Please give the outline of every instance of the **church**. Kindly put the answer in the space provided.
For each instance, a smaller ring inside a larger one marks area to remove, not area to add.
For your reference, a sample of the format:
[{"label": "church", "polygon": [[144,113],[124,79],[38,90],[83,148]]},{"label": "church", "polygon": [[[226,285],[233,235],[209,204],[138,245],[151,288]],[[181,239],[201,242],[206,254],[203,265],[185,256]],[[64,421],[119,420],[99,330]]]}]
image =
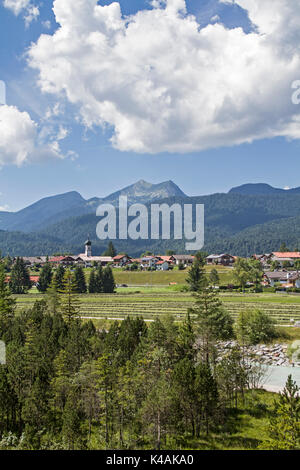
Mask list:
[{"label": "church", "polygon": [[92,243],[88,236],[87,242],[86,240],[85,245],[85,253],[81,254],[80,254],[76,257],[76,261],[78,262],[82,261],[85,265],[85,267],[89,267],[93,265],[94,262],[97,263],[101,264],[105,266],[110,263],[113,263],[113,258],[109,256],[92,256]]}]

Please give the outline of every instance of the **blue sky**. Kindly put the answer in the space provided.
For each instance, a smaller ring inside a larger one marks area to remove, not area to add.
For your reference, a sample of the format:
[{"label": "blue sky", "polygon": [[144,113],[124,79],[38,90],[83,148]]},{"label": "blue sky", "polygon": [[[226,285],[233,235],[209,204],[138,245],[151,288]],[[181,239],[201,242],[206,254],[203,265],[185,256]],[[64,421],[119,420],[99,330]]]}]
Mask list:
[{"label": "blue sky", "polygon": [[[29,63],[26,53],[33,43],[37,42],[41,34],[53,35],[60,25],[56,23],[51,1],[33,2],[39,9],[39,16],[27,25],[24,20],[27,11],[21,11],[17,15],[0,1],[0,79],[7,84],[7,105],[29,114],[40,130],[44,127],[57,134],[60,128],[67,129],[67,136],[57,140],[62,158],[26,158],[23,164],[19,166],[7,158],[0,171],[0,207],[10,210],[17,210],[45,196],[73,190],[77,190],[86,198],[105,195],[142,179],[155,183],[172,179],[188,196],[228,191],[231,187],[248,182],[266,182],[278,187],[291,187],[300,186],[299,140],[293,134],[290,138],[280,132],[268,136],[266,131],[260,138],[259,125],[255,129],[255,138],[247,144],[247,137],[239,144],[236,137],[227,139],[226,146],[217,134],[214,146],[213,134],[208,145],[202,146],[198,139],[194,148],[184,150],[183,139],[178,143],[178,150],[166,151],[170,146],[162,136],[162,145],[155,146],[153,151],[135,151],[134,144],[126,146],[122,140],[113,145],[110,140],[114,132],[111,123],[104,128],[96,124],[87,129],[77,116],[77,105],[50,93],[43,93],[37,81],[38,73]],[[194,14],[201,29],[218,22],[229,30],[241,26],[244,37],[255,31],[255,25],[251,24],[247,12],[238,5],[232,5],[213,0],[188,0],[186,4],[188,13]],[[123,15],[134,15],[141,10],[154,8],[148,2],[141,0],[119,0]],[[47,119],[46,112],[60,100],[64,111]],[[101,6],[113,3],[107,0],[98,2]],[[247,130],[252,137],[254,131]]]}]

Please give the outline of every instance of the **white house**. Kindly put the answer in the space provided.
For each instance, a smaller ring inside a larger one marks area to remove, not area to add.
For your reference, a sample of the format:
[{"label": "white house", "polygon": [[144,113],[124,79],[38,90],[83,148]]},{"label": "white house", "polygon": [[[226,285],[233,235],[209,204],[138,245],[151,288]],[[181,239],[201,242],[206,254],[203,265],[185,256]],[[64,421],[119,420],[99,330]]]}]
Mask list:
[{"label": "white house", "polygon": [[156,269],[159,270],[165,271],[169,270],[170,264],[168,261],[165,261],[161,260],[156,263]]},{"label": "white house", "polygon": [[276,283],[280,283],[283,287],[293,287],[300,288],[300,273],[296,272],[278,271],[275,271],[271,272],[265,272],[264,275],[265,280],[273,287],[274,287]]},{"label": "white house", "polygon": [[185,266],[187,266],[193,264],[194,260],[194,256],[190,255],[173,255],[173,257],[175,260],[176,265],[182,264]]}]

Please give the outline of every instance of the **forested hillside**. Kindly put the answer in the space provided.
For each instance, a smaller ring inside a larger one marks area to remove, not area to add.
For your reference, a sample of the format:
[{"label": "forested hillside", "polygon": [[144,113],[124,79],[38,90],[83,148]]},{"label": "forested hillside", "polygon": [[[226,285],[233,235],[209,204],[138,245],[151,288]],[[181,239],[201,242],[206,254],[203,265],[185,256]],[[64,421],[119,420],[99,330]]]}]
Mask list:
[{"label": "forested hillside", "polygon": [[[163,185],[152,185],[152,196],[146,182],[142,186],[136,185],[124,189],[124,193],[138,201],[140,196],[144,202],[147,194],[151,199],[148,203],[148,213],[150,214],[150,203],[182,204],[205,204],[205,250],[211,252],[229,252],[236,255],[245,256],[257,253],[276,251],[284,241],[292,250],[300,247],[300,194],[293,190],[251,195],[232,191],[227,194],[216,194],[198,197],[186,197],[178,190],[177,195],[163,199],[155,199],[166,190],[170,194],[176,193],[176,185],[172,186],[169,181]],[[18,222],[14,218],[16,226],[27,227],[34,223],[37,228],[31,233],[20,233],[26,230],[0,232],[0,249],[3,254],[30,256],[60,252],[70,252],[77,254],[82,252],[84,241],[89,233],[93,244],[93,254],[102,254],[108,241],[98,240],[96,233],[96,227],[100,219],[95,214],[96,208],[101,201],[96,198],[86,201],[77,193],[68,193],[69,210],[61,201],[65,198],[50,199],[50,209],[45,214],[45,208],[49,203],[46,199],[30,208],[24,209]],[[171,235],[171,240],[114,240],[117,251],[126,251],[129,255],[137,256],[147,250],[163,253],[167,249],[172,249],[178,252],[185,252],[185,240],[173,240]],[[105,197],[106,202],[117,204],[117,197],[121,192]],[[2,217],[9,219],[12,227],[12,213],[2,213]],[[44,210],[42,218],[38,216],[40,209]],[[149,234],[151,229],[151,220],[149,220]],[[55,206],[59,212],[55,212]]]}]

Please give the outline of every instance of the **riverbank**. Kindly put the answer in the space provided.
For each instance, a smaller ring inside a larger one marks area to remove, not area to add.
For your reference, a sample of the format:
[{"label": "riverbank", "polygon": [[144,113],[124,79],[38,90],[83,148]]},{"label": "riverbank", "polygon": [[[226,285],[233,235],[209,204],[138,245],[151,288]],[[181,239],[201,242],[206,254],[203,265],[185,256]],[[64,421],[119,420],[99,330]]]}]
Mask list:
[{"label": "riverbank", "polygon": [[[300,361],[296,359],[293,363],[288,354],[288,344],[281,344],[277,343],[268,345],[262,344],[247,346],[246,354],[251,360],[260,362],[262,364],[273,366],[280,366],[293,367],[300,368]],[[238,345],[236,341],[229,341],[227,342],[220,342],[218,346],[219,356],[221,356],[228,351],[232,349]]]}]

